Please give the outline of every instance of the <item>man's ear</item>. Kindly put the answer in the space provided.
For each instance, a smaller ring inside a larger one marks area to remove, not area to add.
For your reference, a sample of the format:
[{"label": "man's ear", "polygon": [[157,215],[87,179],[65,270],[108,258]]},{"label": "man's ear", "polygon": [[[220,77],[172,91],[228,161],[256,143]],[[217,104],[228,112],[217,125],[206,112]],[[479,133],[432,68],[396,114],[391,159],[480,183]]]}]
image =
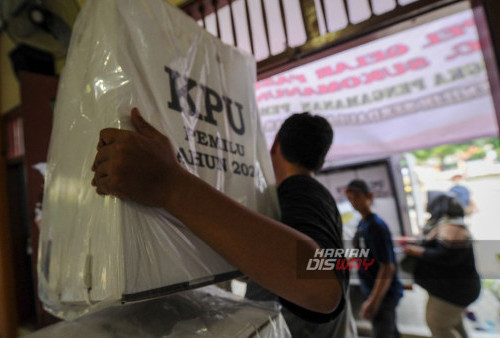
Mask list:
[{"label": "man's ear", "polygon": [[371,192],[368,194],[368,198],[372,201],[374,200],[374,194],[375,193]]},{"label": "man's ear", "polygon": [[277,154],[279,148],[279,144],[278,135],[276,135],[271,148],[270,153],[273,155]]},{"label": "man's ear", "polygon": [[323,167],[325,162],[325,158],[323,158],[323,159],[320,166],[318,170],[318,173]]}]

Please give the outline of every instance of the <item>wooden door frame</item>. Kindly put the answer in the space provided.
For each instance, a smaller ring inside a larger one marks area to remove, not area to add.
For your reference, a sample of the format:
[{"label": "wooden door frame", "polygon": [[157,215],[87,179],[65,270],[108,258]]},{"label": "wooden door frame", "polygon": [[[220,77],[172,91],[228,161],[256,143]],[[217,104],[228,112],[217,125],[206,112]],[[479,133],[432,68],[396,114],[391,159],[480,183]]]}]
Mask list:
[{"label": "wooden door frame", "polygon": [[499,73],[500,65],[500,26],[497,22],[495,25],[495,18],[500,17],[500,1],[496,0],[469,0],[474,14],[474,17],[477,27],[482,50],[485,62],[490,85],[490,89],[496,115],[499,133],[500,131],[500,77]]},{"label": "wooden door frame", "polygon": [[[13,261],[12,238],[10,230],[10,221],[8,213],[7,186],[7,169],[6,165],[3,129],[0,118],[0,300],[0,337],[16,337],[18,324],[17,315],[17,311],[15,283]],[[1,94],[0,96],[0,107],[1,105]]]}]

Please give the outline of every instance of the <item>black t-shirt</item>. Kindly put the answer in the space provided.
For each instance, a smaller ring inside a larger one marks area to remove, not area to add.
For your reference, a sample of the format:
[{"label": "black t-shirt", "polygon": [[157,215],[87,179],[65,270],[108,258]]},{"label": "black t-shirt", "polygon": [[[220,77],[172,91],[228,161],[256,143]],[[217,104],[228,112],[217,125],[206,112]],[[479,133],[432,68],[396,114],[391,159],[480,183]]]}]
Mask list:
[{"label": "black t-shirt", "polygon": [[[308,236],[312,239],[323,249],[338,249],[343,248],[342,235],[342,221],[335,200],[328,190],[320,183],[312,177],[304,175],[296,175],[288,178],[283,181],[278,188],[278,194],[281,212],[281,222]],[[345,301],[343,296],[341,303],[334,312],[327,314],[317,313],[303,308],[284,299],[280,298],[281,304],[294,314],[308,321],[320,323],[326,322],[336,317],[345,308]],[[341,284],[344,296],[348,287],[349,278],[347,270],[343,271],[334,270],[338,280]]]},{"label": "black t-shirt", "polygon": [[[288,178],[281,183],[277,190],[281,209],[281,222],[299,231],[308,236],[324,249],[338,249],[343,248],[342,235],[342,221],[335,200],[328,190],[320,183],[312,177],[304,175],[296,175]],[[349,281],[348,271],[334,271],[342,287],[343,293],[342,301],[336,309],[331,314],[324,314],[310,311],[281,298],[279,300],[286,309],[303,320],[314,323],[326,323],[335,318],[343,318],[337,322],[340,330],[332,330],[338,332],[342,332],[341,326],[346,326],[345,302]],[[258,300],[264,300],[263,293],[256,284],[252,282],[247,289],[247,298]]]}]

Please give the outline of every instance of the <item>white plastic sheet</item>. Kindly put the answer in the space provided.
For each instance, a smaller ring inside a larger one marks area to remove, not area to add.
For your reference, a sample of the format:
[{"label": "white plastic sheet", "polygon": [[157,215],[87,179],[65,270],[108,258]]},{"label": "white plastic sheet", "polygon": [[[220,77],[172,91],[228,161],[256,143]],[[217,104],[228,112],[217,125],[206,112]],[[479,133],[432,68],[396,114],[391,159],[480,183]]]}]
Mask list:
[{"label": "white plastic sheet", "polygon": [[161,337],[203,337],[232,338],[237,337],[286,338],[291,336],[285,321],[280,313],[279,306],[277,302],[254,302],[237,298],[213,286],[198,290],[188,291],[148,301],[109,308],[72,321],[62,322],[29,335],[30,338],[71,338],[138,337],[146,338]]},{"label": "white plastic sheet", "polygon": [[[139,107],[145,119],[169,137],[177,150],[179,161],[190,171],[240,203],[271,217],[279,217],[271,163],[260,128],[254,91],[256,67],[252,57],[222,43],[201,28],[181,11],[161,0],[87,0],[75,25],[67,61],[60,82],[48,159],[39,254],[39,292],[45,307],[54,315],[68,319],[117,302],[150,297],[213,282],[217,276],[228,277],[236,270],[165,210],[148,208],[111,197],[98,196],[90,184],[93,174],[91,169],[100,130],[109,127],[131,130],[130,113],[132,107]],[[193,204],[191,212],[198,212]]]}]

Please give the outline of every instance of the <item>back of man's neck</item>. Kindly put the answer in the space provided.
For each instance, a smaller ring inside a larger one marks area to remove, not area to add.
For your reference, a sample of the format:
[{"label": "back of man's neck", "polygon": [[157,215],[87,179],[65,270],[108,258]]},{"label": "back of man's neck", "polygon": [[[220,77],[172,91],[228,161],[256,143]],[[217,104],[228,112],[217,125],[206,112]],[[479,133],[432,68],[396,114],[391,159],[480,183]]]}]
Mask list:
[{"label": "back of man's neck", "polygon": [[283,167],[280,173],[276,173],[276,183],[278,187],[284,180],[285,180],[290,177],[300,175],[304,175],[312,177],[314,177],[314,172],[301,166],[289,163],[287,165],[283,166]]},{"label": "back of man's neck", "polygon": [[369,210],[360,211],[361,215],[362,215],[362,219],[365,220],[371,215],[372,215],[373,211],[372,213],[371,209],[367,209]]}]

